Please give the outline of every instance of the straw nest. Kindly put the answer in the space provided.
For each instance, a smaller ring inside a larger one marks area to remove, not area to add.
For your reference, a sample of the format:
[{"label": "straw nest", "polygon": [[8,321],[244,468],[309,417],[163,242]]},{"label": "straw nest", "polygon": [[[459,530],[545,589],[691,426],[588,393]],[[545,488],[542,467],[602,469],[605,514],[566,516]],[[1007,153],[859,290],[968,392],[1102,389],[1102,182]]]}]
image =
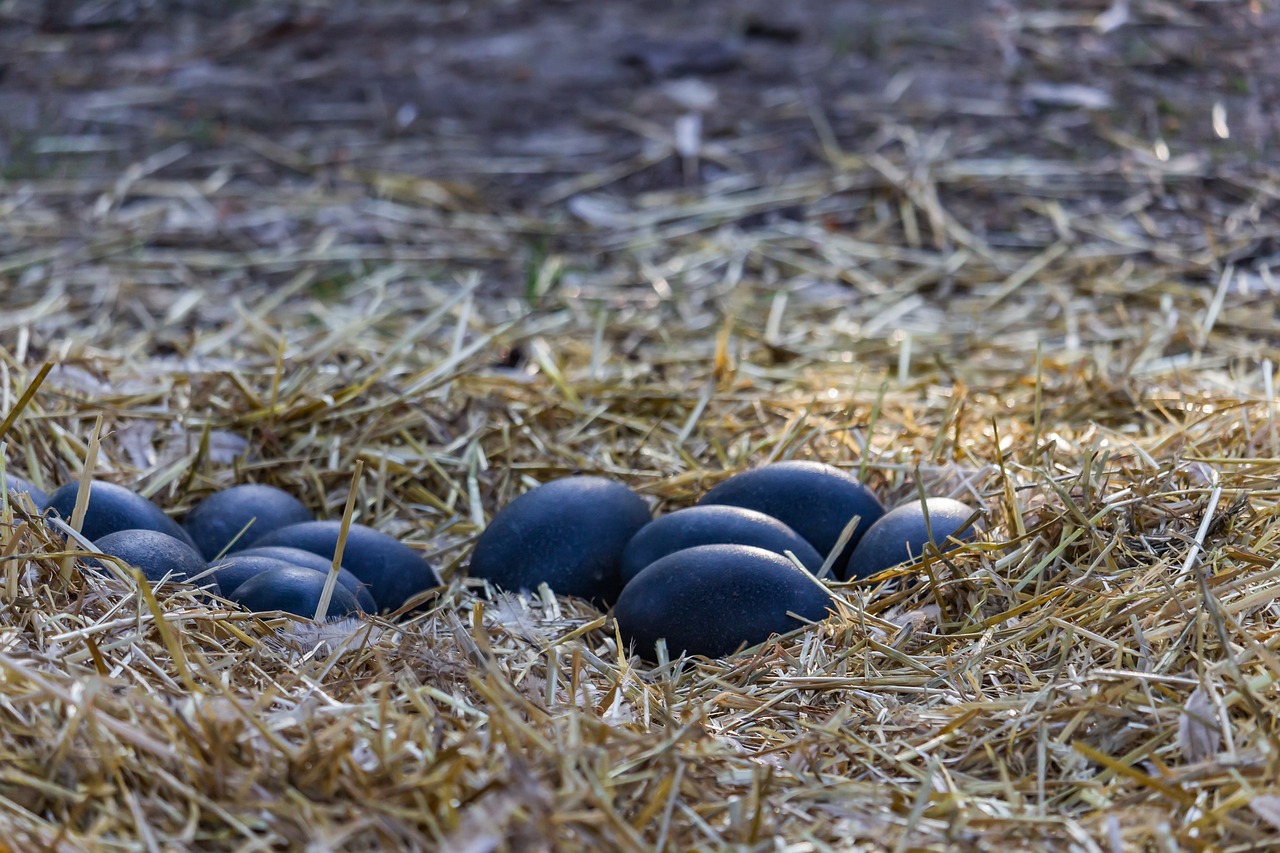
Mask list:
[{"label": "straw nest", "polygon": [[[414,618],[305,625],[215,607],[186,588],[82,572],[81,553],[14,501],[0,524],[0,802],[5,844],[17,849],[697,849],[1262,849],[1280,830],[1278,707],[1280,433],[1274,388],[1276,174],[1116,149],[1112,161],[974,160],[957,151],[925,151],[905,129],[778,186],[727,183],[611,201],[584,195],[558,215],[480,211],[432,183],[356,172],[264,186],[233,180],[271,152],[238,147],[213,178],[154,174],[196,154],[178,149],[115,180],[34,180],[5,187],[0,242],[0,409],[7,470],[49,486],[81,477],[101,417],[92,469],[181,513],[208,491],[242,481],[271,482],[336,517],[355,488],[355,519],[402,537],[442,567],[448,582]],[[986,510],[983,541],[866,582],[839,586],[841,614],[725,660],[685,659],[651,667],[621,650],[609,616],[571,599],[490,595],[464,578],[469,547],[492,513],[535,483],[575,473],[604,474],[634,487],[661,512],[687,505],[728,473],[769,460],[817,459],[853,470],[892,504],[922,492],[958,497]],[[987,209],[1018,210],[1007,230],[976,226]],[[1192,222],[1188,198],[1211,210]]]}]

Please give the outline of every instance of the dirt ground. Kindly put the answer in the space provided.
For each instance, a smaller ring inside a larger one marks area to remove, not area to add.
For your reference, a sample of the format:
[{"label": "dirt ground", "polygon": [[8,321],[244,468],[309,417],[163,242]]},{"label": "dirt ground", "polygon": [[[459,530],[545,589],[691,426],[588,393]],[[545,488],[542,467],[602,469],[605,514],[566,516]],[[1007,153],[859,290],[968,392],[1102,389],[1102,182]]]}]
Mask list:
[{"label": "dirt ground", "polygon": [[[1138,144],[1165,158],[1202,154],[1242,163],[1275,158],[1280,121],[1280,14],[1273,4],[1134,2],[866,2],[733,0],[721,3],[531,0],[483,2],[160,3],[143,1],[43,2],[0,3],[0,173],[9,178],[107,174],[183,143],[196,149],[161,170],[175,175],[214,170],[229,146],[251,146],[264,157],[252,178],[272,182],[342,166],[449,181],[451,190],[486,207],[550,208],[578,191],[603,188],[620,195],[735,178],[767,183],[830,159],[834,148],[854,152],[902,142],[885,125],[910,129],[925,161],[938,136],[960,139],[968,157],[1100,158]],[[677,121],[700,116],[696,165],[673,155]]]}]

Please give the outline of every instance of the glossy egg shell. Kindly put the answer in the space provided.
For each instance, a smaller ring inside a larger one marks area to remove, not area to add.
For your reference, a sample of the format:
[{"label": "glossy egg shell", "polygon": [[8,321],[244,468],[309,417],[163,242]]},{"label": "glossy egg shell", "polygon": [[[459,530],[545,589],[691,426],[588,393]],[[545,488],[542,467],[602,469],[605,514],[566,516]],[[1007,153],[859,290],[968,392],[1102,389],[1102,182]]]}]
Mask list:
[{"label": "glossy egg shell", "polygon": [[933,541],[945,551],[952,547],[946,540],[951,537],[961,540],[973,537],[976,532],[972,526],[961,528],[974,514],[973,508],[959,501],[946,498],[927,498],[928,525],[925,518],[924,504],[916,500],[893,509],[880,518],[864,535],[841,574],[842,579],[865,578],[902,563],[919,559],[930,539],[929,530],[933,532]]},{"label": "glossy egg shell", "polygon": [[[287,566],[268,570],[255,575],[238,586],[227,598],[254,612],[282,611],[307,618],[314,618],[326,581],[325,575],[311,569],[295,566]],[[360,611],[356,600],[346,588],[338,583],[333,589],[326,614],[329,619],[357,615]]]},{"label": "glossy egg shell", "polygon": [[755,546],[782,555],[789,549],[813,574],[820,570],[823,562],[815,549],[792,529],[774,517],[746,508],[727,505],[703,505],[676,511],[656,519],[637,532],[623,551],[621,569],[623,584],[627,583],[646,567],[669,554],[699,545],[726,544]]},{"label": "glossy egg shell", "polygon": [[[417,551],[389,535],[361,524],[351,524],[341,561],[342,566],[367,585],[379,611],[395,611],[418,593],[440,585],[440,580],[433,568]],[[264,536],[254,544],[259,547],[276,546],[299,548],[332,560],[340,534],[341,523],[337,521],[313,521],[282,528]]]},{"label": "glossy egg shell", "polygon": [[[81,533],[92,542],[114,532],[135,529],[152,530],[166,534],[195,547],[188,534],[157,505],[130,489],[108,482],[93,480],[90,485],[90,494]],[[79,484],[74,482],[60,487],[50,496],[49,507],[54,510],[69,524],[72,520]]]},{"label": "glossy egg shell", "polygon": [[620,567],[622,553],[631,537],[652,519],[646,502],[626,486],[600,477],[578,476],[547,482],[516,498],[494,516],[479,538],[471,556],[469,576],[486,579],[495,586],[511,591],[534,591],[544,582],[557,594],[580,597],[605,605],[615,600],[622,586]]},{"label": "glossy egg shell", "polygon": [[328,571],[332,563],[332,558],[326,558],[318,554],[298,548],[279,546],[257,546],[234,553],[236,557],[245,556],[267,557],[320,571]]},{"label": "glossy egg shell", "polygon": [[757,510],[778,519],[808,541],[824,560],[832,551],[845,527],[856,514],[861,519],[853,535],[834,565],[842,565],[867,529],[884,514],[884,507],[874,493],[854,477],[839,469],[822,463],[803,461],[785,461],[766,465],[737,474],[715,486],[703,496],[698,505],[727,504]]},{"label": "glossy egg shell", "polygon": [[[213,574],[224,597],[228,598],[244,582],[262,572],[283,567],[295,567],[326,574],[330,568],[325,564],[321,570],[314,565],[301,564],[286,560],[243,552],[239,552],[223,558],[210,565],[219,567]],[[339,571],[338,583],[353,595],[361,609],[367,612],[376,612],[376,603],[365,585],[345,568]],[[317,555],[307,554],[318,562],[324,560]]]},{"label": "glossy egg shell", "polygon": [[42,512],[49,504],[49,495],[36,487],[28,481],[11,473],[6,472],[5,480],[9,494],[24,493],[28,495],[37,510]]},{"label": "glossy egg shell", "polygon": [[[167,534],[145,529],[128,529],[110,533],[95,540],[94,547],[101,553],[116,557],[141,570],[150,582],[155,583],[168,575],[171,581],[186,582],[188,578],[205,573],[207,567],[204,560],[189,544]],[[208,574],[193,583],[202,586],[213,586],[215,582]]]},{"label": "glossy egg shell", "polygon": [[803,623],[787,615],[789,611],[814,622],[825,619],[833,601],[824,588],[785,558],[761,548],[736,545],[704,545],[673,553],[648,566],[624,588],[613,613],[624,641],[633,644],[637,653],[649,660],[656,660],[655,643],[664,637],[671,659],[683,653],[713,657],[729,655],[741,646],[754,646],[771,636],[799,628]]},{"label": "glossy egg shell", "polygon": [[259,484],[242,484],[211,494],[194,507],[185,518],[183,525],[206,560],[212,560],[230,546],[230,551],[243,550],[268,533],[280,528],[313,520],[313,515],[298,499],[281,489]]}]

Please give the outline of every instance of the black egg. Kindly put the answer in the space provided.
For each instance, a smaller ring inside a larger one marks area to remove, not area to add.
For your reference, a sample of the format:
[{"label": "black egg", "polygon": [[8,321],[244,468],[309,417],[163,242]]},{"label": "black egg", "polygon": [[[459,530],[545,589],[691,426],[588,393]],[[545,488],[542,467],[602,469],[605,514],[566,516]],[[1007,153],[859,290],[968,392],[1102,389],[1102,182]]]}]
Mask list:
[{"label": "black egg", "polygon": [[11,495],[24,493],[28,495],[36,509],[42,512],[49,504],[49,496],[28,481],[6,471],[5,480],[8,491]]},{"label": "black egg", "polygon": [[[417,551],[389,535],[360,524],[351,524],[341,562],[344,567],[368,586],[379,611],[396,611],[411,598],[421,592],[439,585],[440,581],[434,569]],[[277,546],[295,548],[312,552],[332,561],[342,525],[337,521],[312,521],[279,529],[256,541],[255,547]]]},{"label": "black egg", "polygon": [[535,590],[544,581],[555,593],[588,599],[605,605],[615,600],[622,586],[620,567],[622,553],[630,538],[652,519],[646,502],[627,487],[600,477],[578,476],[548,482],[520,496],[497,513],[477,541],[470,562],[470,576],[488,580],[496,586],[510,591]]},{"label": "black egg", "polygon": [[[130,565],[139,568],[150,582],[155,583],[168,575],[172,581],[187,582],[188,578],[203,574],[207,568],[204,560],[189,544],[167,534],[145,529],[127,529],[111,533],[94,540],[94,546],[100,553],[119,558]],[[193,583],[210,586],[215,582],[206,575]]]},{"label": "black egg", "polygon": [[[225,598],[230,598],[231,594],[244,582],[262,572],[283,567],[296,567],[327,574],[330,566],[326,565],[319,569],[314,565],[301,564],[286,560],[243,552],[236,553],[210,564],[218,568],[213,574]],[[337,582],[354,596],[361,609],[371,613],[376,611],[376,603],[365,585],[344,567],[339,573]],[[301,552],[318,562],[324,560],[317,555]]]},{"label": "black egg", "polygon": [[[195,547],[187,533],[154,503],[128,488],[107,482],[95,480],[90,483],[90,494],[81,532],[86,538],[95,541],[109,534],[124,530],[143,529],[164,533]],[[73,482],[60,487],[50,497],[48,505],[70,524],[80,484]]]},{"label": "black egg", "polygon": [[835,547],[843,530],[855,515],[861,520],[834,566],[842,565],[867,529],[884,514],[884,507],[870,489],[844,471],[822,463],[801,461],[786,461],[765,465],[733,476],[714,487],[703,496],[698,505],[727,504],[756,510],[777,518],[807,540],[824,560]]},{"label": "black egg", "polygon": [[669,554],[699,545],[718,544],[751,545],[782,555],[788,549],[813,573],[820,571],[823,560],[812,546],[789,527],[774,517],[746,508],[727,505],[705,505],[679,510],[659,518],[646,525],[630,541],[622,553],[621,572],[623,583],[627,583],[646,567]]},{"label": "black egg", "polygon": [[[325,575],[311,569],[287,565],[280,568],[273,568],[255,575],[242,583],[227,598],[254,612],[281,611],[313,619],[319,604],[326,581]],[[327,618],[332,619],[357,615],[360,611],[357,601],[345,587],[338,583],[333,589],[326,613]]]},{"label": "black egg", "polygon": [[278,488],[257,484],[241,484],[209,495],[191,510],[184,521],[184,526],[199,550],[210,561],[230,547],[230,551],[243,550],[268,533],[287,526],[313,520],[313,515],[297,498]]},{"label": "black egg", "polygon": [[326,558],[316,553],[298,548],[279,546],[257,546],[234,553],[236,557],[245,556],[268,557],[304,567],[326,572],[330,569],[332,562],[332,557]]},{"label": "black egg", "polygon": [[636,651],[649,660],[656,660],[655,642],[664,637],[670,657],[688,654],[722,658],[744,645],[754,646],[774,634],[786,633],[805,624],[787,615],[789,611],[814,622],[826,618],[833,602],[825,589],[784,557],[764,549],[738,545],[703,545],[667,555],[643,570],[624,588],[613,613],[624,641],[634,643]]},{"label": "black egg", "polygon": [[[962,541],[975,535],[973,526],[961,528],[975,513],[971,507],[959,501],[946,498],[928,498],[924,505],[918,500],[895,508],[884,515],[867,531],[844,567],[840,577],[846,580],[868,577],[891,567],[918,559],[930,540],[929,531],[933,533],[932,541],[945,551],[953,546],[946,543],[949,536]],[[923,511],[927,505],[928,525]]]}]

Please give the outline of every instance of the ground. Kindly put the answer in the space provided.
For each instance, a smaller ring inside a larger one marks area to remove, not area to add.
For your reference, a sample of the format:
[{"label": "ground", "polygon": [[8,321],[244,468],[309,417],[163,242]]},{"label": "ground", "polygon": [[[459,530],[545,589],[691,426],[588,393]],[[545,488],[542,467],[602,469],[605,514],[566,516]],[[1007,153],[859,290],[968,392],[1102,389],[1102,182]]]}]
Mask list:
[{"label": "ground", "polygon": [[[368,170],[456,182],[485,202],[544,212],[574,192],[598,187],[625,194],[741,177],[773,182],[829,159],[833,145],[856,153],[886,145],[909,128],[926,160],[930,146],[959,146],[966,157],[1102,158],[1139,145],[1152,154],[1162,141],[1169,157],[1208,154],[1216,160],[1264,161],[1273,154],[1280,90],[1271,49],[1276,13],[1266,6],[1231,3],[1024,4],[975,2],[882,4],[807,0],[786,6],[743,0],[709,5],[672,2],[303,3],[191,4],[183,13],[153,2],[8,3],[4,35],[0,166],[9,177],[86,176],[165,153],[165,175],[203,174],[251,152],[258,180],[288,182],[297,171]],[[702,113],[708,156],[692,177],[669,155],[675,119],[693,110]],[[1223,141],[1213,125],[1216,104],[1230,138]],[[192,149],[178,158],[176,143]]]},{"label": "ground", "polygon": [[[1278,442],[1273,371],[1280,339],[1280,54],[1280,12],[1273,2],[675,2],[43,2],[0,2],[0,436],[7,468],[49,487],[92,473],[138,488],[178,516],[214,488],[249,480],[285,486],[320,514],[354,515],[418,547],[448,579],[415,618],[313,630],[216,609],[185,591],[78,573],[74,551],[18,506],[1,524],[0,817],[15,848],[662,849],[1265,850],[1280,825],[1275,763]],[[785,457],[817,459],[851,470],[893,504],[925,491],[962,498],[987,512],[982,542],[894,576],[837,587],[839,615],[729,659],[650,666],[620,648],[607,614],[573,599],[487,597],[464,577],[471,542],[497,510],[538,482],[578,472],[611,476],[636,489],[658,513],[686,505],[734,470]]]}]

